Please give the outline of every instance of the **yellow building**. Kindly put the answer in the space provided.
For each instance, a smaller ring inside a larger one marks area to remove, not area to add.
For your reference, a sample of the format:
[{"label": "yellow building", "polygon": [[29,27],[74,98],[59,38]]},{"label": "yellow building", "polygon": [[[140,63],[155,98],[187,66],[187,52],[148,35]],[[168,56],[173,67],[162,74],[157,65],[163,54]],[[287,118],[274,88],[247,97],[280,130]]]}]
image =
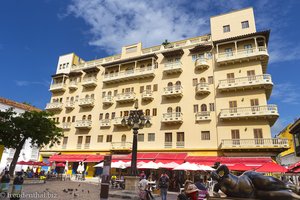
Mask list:
[{"label": "yellow building", "polygon": [[271,75],[267,73],[269,56],[268,52],[269,30],[257,31],[252,7],[236,11],[216,16],[210,18],[211,30],[210,34],[146,48],[140,43],[124,46],[119,54],[99,59],[88,61],[83,60],[73,53],[60,56],[58,62],[56,74],[52,76],[52,82],[50,88],[52,96],[45,109],[55,113],[54,118],[64,130],[64,137],[60,145],[42,150],[41,154],[50,155],[55,153],[70,154],[85,154],[130,153],[132,144],[132,131],[120,125],[122,118],[128,116],[137,98],[139,106],[151,120],[152,126],[139,130],[138,141],[138,152],[186,152],[190,155],[207,156],[221,156],[270,157],[275,155],[289,147],[288,140],[272,138],[270,128],[275,122],[279,116],[277,106],[268,104],[273,85]]},{"label": "yellow building", "polygon": [[0,145],[0,162],[1,160],[4,149],[4,146],[2,145]]}]

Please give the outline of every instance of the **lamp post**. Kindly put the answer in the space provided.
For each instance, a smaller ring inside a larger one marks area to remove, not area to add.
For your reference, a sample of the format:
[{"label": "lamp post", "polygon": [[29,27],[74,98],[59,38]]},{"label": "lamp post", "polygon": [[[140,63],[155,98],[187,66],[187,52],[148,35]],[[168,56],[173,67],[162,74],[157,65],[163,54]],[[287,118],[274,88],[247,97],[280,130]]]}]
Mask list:
[{"label": "lamp post", "polygon": [[122,124],[122,126],[129,126],[127,127],[133,130],[133,138],[132,151],[131,166],[131,170],[130,175],[133,176],[137,176],[137,142],[138,130],[143,128],[144,126],[146,127],[150,127],[151,125],[149,118],[145,117],[143,112],[142,110],[138,110],[138,101],[136,98],[135,103],[134,107],[135,109],[136,110],[131,110],[129,114],[128,118],[126,118],[124,117],[121,122]]}]

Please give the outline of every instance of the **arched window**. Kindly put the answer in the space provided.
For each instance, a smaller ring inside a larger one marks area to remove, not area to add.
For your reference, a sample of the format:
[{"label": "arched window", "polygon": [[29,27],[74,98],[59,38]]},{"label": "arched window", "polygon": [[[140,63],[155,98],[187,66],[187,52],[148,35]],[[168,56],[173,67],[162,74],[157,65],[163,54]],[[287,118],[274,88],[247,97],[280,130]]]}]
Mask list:
[{"label": "arched window", "polygon": [[172,113],[172,107],[168,107],[167,112],[168,113]]},{"label": "arched window", "polygon": [[141,65],[140,66],[140,70],[143,71],[145,70],[145,65],[143,64]]},{"label": "arched window", "polygon": [[204,112],[202,111],[207,111],[207,105],[206,104],[202,104],[201,107],[201,111]]},{"label": "arched window", "polygon": [[88,120],[91,120],[92,119],[92,115],[88,115]]},{"label": "arched window", "polygon": [[72,103],[74,101],[74,97],[71,97],[70,100]]},{"label": "arched window", "polygon": [[91,99],[94,99],[94,94],[91,94]]},{"label": "arched window", "polygon": [[145,114],[146,116],[150,116],[150,109],[146,109]]},{"label": "arched window", "polygon": [[90,97],[89,96],[88,93],[85,97],[86,99]]},{"label": "arched window", "polygon": [[172,81],[171,83],[170,81],[168,84],[168,87],[172,87],[173,85]]},{"label": "arched window", "polygon": [[178,80],[175,84],[178,86],[182,85],[181,84],[180,80],[179,82]]},{"label": "arched window", "polygon": [[67,122],[71,122],[71,118],[70,116],[67,118]]},{"label": "arched window", "polygon": [[82,120],[86,120],[86,115],[83,115]]},{"label": "arched window", "polygon": [[126,142],[126,135],[124,133],[121,137],[121,141],[124,142]]},{"label": "arched window", "polygon": [[112,96],[112,92],[110,90],[107,94],[108,96]]},{"label": "arched window", "polygon": [[205,83],[206,81],[207,80],[203,77],[201,78],[200,79],[200,83]]},{"label": "arched window", "polygon": [[109,119],[109,113],[106,113],[105,115],[105,119]]},{"label": "arched window", "polygon": [[181,107],[179,106],[176,107],[176,112],[179,113],[181,113]]}]

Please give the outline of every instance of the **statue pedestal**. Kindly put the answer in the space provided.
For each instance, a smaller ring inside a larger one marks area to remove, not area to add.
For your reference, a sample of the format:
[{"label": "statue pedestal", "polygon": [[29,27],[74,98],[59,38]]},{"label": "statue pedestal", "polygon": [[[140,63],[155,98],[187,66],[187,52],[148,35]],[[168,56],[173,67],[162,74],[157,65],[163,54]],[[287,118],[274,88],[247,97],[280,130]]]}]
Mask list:
[{"label": "statue pedestal", "polygon": [[138,179],[141,179],[137,176],[126,176],[124,177],[125,179],[125,191],[135,193],[137,194],[139,192],[138,185],[140,180]]}]

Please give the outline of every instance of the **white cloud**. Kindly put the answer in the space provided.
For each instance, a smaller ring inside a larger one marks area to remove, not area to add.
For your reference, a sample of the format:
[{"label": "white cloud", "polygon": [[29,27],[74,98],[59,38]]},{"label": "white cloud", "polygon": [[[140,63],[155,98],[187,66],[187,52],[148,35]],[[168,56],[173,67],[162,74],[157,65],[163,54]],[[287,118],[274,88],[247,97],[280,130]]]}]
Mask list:
[{"label": "white cloud", "polygon": [[299,87],[296,85],[288,82],[286,83],[275,84],[274,89],[272,93],[272,98],[273,98],[283,103],[294,104],[299,104],[300,94]]},{"label": "white cloud", "polygon": [[13,81],[15,82],[17,86],[23,87],[33,85],[40,85],[44,86],[49,87],[50,83],[47,81],[30,81],[18,80]]}]

